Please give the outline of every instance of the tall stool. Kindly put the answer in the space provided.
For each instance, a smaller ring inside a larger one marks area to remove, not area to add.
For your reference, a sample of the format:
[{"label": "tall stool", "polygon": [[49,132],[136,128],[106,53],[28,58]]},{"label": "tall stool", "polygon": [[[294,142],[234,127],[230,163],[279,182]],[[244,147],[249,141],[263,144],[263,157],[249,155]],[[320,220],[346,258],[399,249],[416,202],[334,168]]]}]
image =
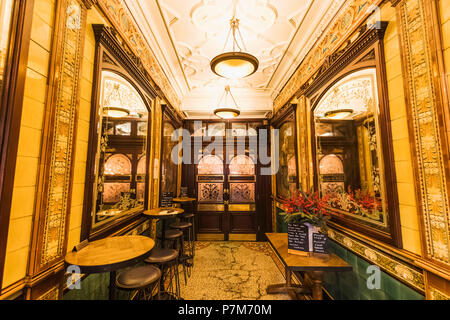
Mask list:
[{"label": "tall stool", "polygon": [[137,292],[132,298],[138,300],[152,300],[155,295],[154,294],[155,289],[158,289],[157,298],[159,299],[160,292],[158,286],[159,286],[162,273],[161,273],[160,269],[150,265],[144,265],[127,270],[119,274],[116,278],[116,288],[127,291]]},{"label": "tall stool", "polygon": [[184,212],[177,217],[181,219],[181,221],[187,222],[192,224],[192,227],[188,231],[188,239],[190,239],[188,256],[191,261],[189,264],[192,266],[194,265],[195,249],[196,234],[195,223],[195,213],[194,215],[196,198],[188,197],[178,197],[173,199],[173,202],[177,203],[183,208]]},{"label": "tall stool", "polygon": [[[172,241],[172,246],[169,246],[166,242],[165,248],[171,248],[179,251],[179,262],[181,262],[184,255],[184,241],[183,237],[184,235],[183,231],[182,231],[178,229],[168,229],[166,232],[165,237],[165,241],[167,242]],[[187,271],[190,277],[190,273],[185,264],[182,264],[183,268],[183,272],[184,276],[185,284],[187,284]]]},{"label": "tall stool", "polygon": [[[151,255],[144,261],[152,265],[157,265],[161,270],[162,274],[160,282],[160,295],[163,295],[162,299],[167,298],[168,300],[174,298],[177,300],[181,300],[180,291],[180,286],[178,266],[178,261],[179,251],[172,249],[156,248],[152,250]],[[165,287],[165,282],[168,281],[167,287]],[[173,283],[173,279],[175,279],[175,283]]]},{"label": "tall stool", "polygon": [[[181,221],[179,222],[173,223],[170,226],[171,228],[181,230],[183,234],[180,251],[180,261],[183,265],[184,268],[187,268],[188,276],[190,276],[191,272],[192,263],[187,260],[193,260],[194,241],[191,235],[191,231],[193,227],[192,223]],[[184,237],[186,231],[188,238],[188,244],[187,249],[184,245]],[[185,276],[185,281],[187,284],[187,280]]]}]

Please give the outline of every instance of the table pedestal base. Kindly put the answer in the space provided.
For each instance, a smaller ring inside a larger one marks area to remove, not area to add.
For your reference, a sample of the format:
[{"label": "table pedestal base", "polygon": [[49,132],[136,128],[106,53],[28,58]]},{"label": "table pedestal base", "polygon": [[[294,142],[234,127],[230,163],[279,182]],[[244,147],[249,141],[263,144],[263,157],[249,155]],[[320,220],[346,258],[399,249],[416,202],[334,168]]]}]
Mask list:
[{"label": "table pedestal base", "polygon": [[322,290],[323,276],[323,272],[309,272],[308,274],[312,282],[312,288],[310,289],[302,285],[292,284],[292,271],[285,267],[286,283],[281,284],[277,284],[268,286],[266,290],[267,294],[271,294],[288,293],[292,300],[297,300],[297,294],[311,294],[314,301],[315,300],[323,300]]}]

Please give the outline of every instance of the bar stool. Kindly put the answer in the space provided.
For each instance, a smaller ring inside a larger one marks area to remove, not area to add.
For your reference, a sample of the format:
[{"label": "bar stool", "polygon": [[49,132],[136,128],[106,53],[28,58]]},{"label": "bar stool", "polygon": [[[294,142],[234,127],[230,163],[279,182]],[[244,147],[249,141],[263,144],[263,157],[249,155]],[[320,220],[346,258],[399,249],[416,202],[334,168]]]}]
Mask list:
[{"label": "bar stool", "polygon": [[[157,265],[161,270],[162,274],[160,282],[160,294],[162,293],[168,299],[174,298],[177,300],[181,300],[180,291],[180,287],[178,265],[178,261],[179,251],[172,249],[154,248],[149,257],[144,261],[147,263],[153,265]],[[164,286],[167,278],[169,282],[166,289]],[[175,277],[175,284],[172,282]]]},{"label": "bar stool", "polygon": [[[171,248],[179,251],[179,261],[181,262],[183,257],[184,247],[183,231],[182,231],[178,229],[168,229],[166,232],[165,236],[165,240],[168,241],[172,241],[172,246],[165,245],[166,248]],[[189,270],[185,270],[187,269],[185,264],[183,264],[183,272],[184,276],[185,284],[187,284],[187,273],[188,271],[190,277],[190,275]]]},{"label": "bar stool", "polygon": [[195,232],[195,214],[193,213],[184,213],[180,215],[180,218],[185,222],[191,223],[192,225],[193,226],[188,229],[188,237],[193,240],[193,242],[191,248],[191,253],[192,259],[191,260],[192,267],[194,266],[195,248],[195,239],[196,241]]},{"label": "bar stool", "polygon": [[[178,229],[182,231],[183,233],[180,252],[180,261],[183,265],[183,266],[187,268],[188,276],[190,276],[191,272],[192,263],[188,262],[188,260],[193,260],[193,254],[194,242],[192,236],[191,238],[192,233],[191,231],[193,227],[192,223],[183,221],[182,221],[174,223],[169,226],[174,229]],[[187,252],[185,252],[184,239],[184,234],[187,230],[188,240]],[[185,282],[187,283],[186,279],[185,277]]]},{"label": "bar stool", "polygon": [[[161,273],[160,269],[150,265],[144,265],[127,270],[119,274],[116,278],[116,287],[122,290],[127,291],[136,291],[136,294],[131,298],[138,300],[152,300],[155,295],[153,294],[155,290],[159,286],[162,273]],[[157,298],[159,299],[160,291],[158,288]]]}]

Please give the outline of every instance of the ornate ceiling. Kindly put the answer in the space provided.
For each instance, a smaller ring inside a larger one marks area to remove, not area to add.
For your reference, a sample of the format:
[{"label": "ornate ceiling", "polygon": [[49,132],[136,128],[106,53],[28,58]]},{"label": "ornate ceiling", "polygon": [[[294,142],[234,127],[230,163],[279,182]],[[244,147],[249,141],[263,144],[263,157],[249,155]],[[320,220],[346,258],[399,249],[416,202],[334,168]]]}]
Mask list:
[{"label": "ornate ceiling", "polygon": [[[343,4],[345,0],[137,0],[125,0],[130,11],[182,100],[182,108],[188,116],[195,118],[209,118],[223,91],[225,85],[229,84],[242,112],[240,117],[262,117],[273,108],[273,100],[312,46],[317,40]],[[224,49],[225,41],[229,31],[229,22],[234,12],[240,21],[240,30],[248,52],[256,56],[260,63],[259,71],[244,79],[232,81],[218,77],[210,69],[210,60],[220,53],[231,51],[231,43]]]}]

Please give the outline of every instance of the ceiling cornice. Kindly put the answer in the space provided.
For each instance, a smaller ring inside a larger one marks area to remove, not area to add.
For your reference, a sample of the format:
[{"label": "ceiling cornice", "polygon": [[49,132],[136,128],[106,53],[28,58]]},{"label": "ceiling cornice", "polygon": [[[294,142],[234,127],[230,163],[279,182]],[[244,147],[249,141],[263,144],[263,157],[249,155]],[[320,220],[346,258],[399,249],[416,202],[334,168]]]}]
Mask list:
[{"label": "ceiling cornice", "polygon": [[[165,100],[175,108],[179,110],[181,106],[181,99],[175,91],[168,77],[164,71],[147,41],[141,33],[123,0],[95,0],[108,19],[128,46],[139,59],[158,87],[157,89],[163,93]],[[93,5],[94,1],[90,0]]]},{"label": "ceiling cornice", "polygon": [[352,33],[373,13],[372,9],[376,8],[383,0],[348,0],[345,6],[338,13],[326,31],[309,52],[288,81],[274,101],[274,110],[276,111],[291,100],[292,98],[302,86],[321,66],[324,61],[339,48]]}]

